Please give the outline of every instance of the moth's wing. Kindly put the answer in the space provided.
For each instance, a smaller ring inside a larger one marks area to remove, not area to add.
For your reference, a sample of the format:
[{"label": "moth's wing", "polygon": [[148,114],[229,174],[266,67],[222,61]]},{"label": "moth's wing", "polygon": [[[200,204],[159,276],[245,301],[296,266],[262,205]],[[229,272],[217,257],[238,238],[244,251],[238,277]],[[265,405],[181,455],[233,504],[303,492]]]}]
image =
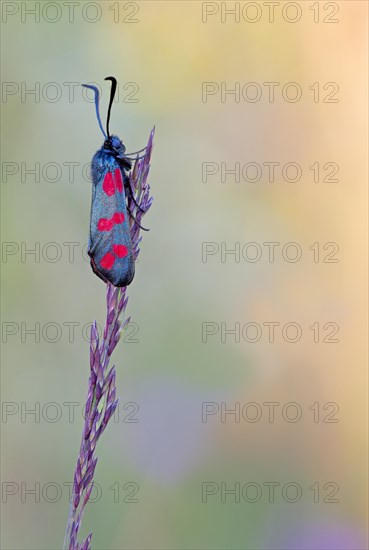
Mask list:
[{"label": "moth's wing", "polygon": [[91,165],[92,187],[91,207],[90,214],[90,230],[89,239],[88,252],[90,252],[92,245],[91,238],[92,226],[91,222],[95,206],[95,202],[96,190],[98,186],[100,181],[102,180],[107,169],[101,162],[99,157],[101,153],[98,151],[93,158]]},{"label": "moth's wing", "polygon": [[100,163],[98,158],[98,169],[93,169],[93,191],[91,211],[89,253],[93,270],[101,278],[105,281],[109,281],[116,286],[126,286],[131,282],[134,276],[134,265],[128,215],[123,180],[123,175],[116,161],[110,158],[100,170]]}]

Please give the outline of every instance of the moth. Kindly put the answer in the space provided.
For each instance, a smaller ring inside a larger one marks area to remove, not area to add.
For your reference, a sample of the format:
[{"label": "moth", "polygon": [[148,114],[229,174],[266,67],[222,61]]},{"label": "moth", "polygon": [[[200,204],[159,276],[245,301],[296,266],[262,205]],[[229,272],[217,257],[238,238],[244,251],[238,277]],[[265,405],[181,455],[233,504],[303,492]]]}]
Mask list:
[{"label": "moth", "polygon": [[142,152],[145,148],[127,155],[125,146],[118,136],[110,134],[109,126],[111,110],[118,83],[114,77],[108,77],[104,80],[112,81],[105,133],[101,121],[99,110],[99,91],[95,86],[84,84],[82,86],[94,90],[96,114],[99,126],[104,136],[105,140],[102,146],[95,154],[91,162],[92,182],[92,195],[88,252],[90,259],[91,266],[95,274],[105,282],[109,282],[117,287],[127,286],[132,282],[135,272],[135,267],[132,249],[129,215],[140,228],[145,230],[135,219],[127,204],[127,198],[131,197],[135,205],[142,211],[135,198],[131,183],[129,172],[135,159],[142,158],[138,156],[132,159],[132,155]]}]

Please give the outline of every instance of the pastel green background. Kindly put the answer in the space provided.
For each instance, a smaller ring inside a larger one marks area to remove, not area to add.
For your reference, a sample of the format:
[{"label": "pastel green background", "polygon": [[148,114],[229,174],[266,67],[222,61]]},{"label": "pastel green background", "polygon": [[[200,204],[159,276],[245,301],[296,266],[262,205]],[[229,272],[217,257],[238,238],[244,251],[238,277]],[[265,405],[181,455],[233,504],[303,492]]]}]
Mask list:
[{"label": "pastel green background", "polygon": [[[2,418],[2,480],[18,488],[15,495],[2,495],[2,549],[60,549],[69,508],[66,484],[72,480],[82,427],[81,406],[77,405],[74,421],[69,422],[67,402],[83,403],[87,390],[89,350],[81,328],[95,318],[104,323],[104,287],[81,254],[88,232],[91,188],[81,172],[102,142],[92,105],[77,86],[70,102],[66,83],[95,82],[102,86],[101,112],[105,119],[109,87],[103,78],[114,74],[120,83],[120,99],[113,107],[111,127],[131,151],[143,147],[154,124],[156,131],[150,181],[155,201],[145,220],[151,231],[145,235],[127,310],[138,327],[137,343],[121,342],[114,355],[121,418],[109,426],[99,444],[96,477],[102,497],[87,507],[81,534],[93,531],[93,549],[367,549],[367,370],[366,212],[367,208],[367,2],[337,1],[339,23],[327,24],[322,20],[332,9],[321,1],[320,23],[313,23],[312,2],[299,2],[303,17],[294,24],[281,18],[282,2],[276,8],[275,22],[270,24],[265,5],[259,22],[220,20],[220,11],[203,23],[201,1],[138,1],[137,23],[122,22],[135,7],[134,3],[100,2],[101,20],[92,24],[81,17],[87,2],[78,2],[73,23],[62,1],[62,18],[55,24],[28,16],[22,24],[20,12],[2,21],[2,81],[30,88],[40,82],[40,101],[17,92],[2,99],[2,161],[27,164],[57,162],[63,171],[56,183],[17,174],[2,182],[2,241],[20,248],[2,261],[2,413],[14,402],[14,414]],[[260,182],[221,183],[219,174],[202,182],[202,162],[252,162],[298,162],[304,173],[299,183],[284,182],[279,171],[274,183],[268,183],[265,170]],[[215,255],[202,262],[202,242],[248,243],[269,241],[301,243],[303,260],[289,264],[277,254],[275,263],[268,263],[265,246],[262,259],[255,263]],[[264,331],[260,342],[235,341],[230,335],[223,344],[219,333],[202,343],[202,323],[244,323],[297,322],[303,329],[301,341],[291,345],[279,336],[270,344]],[[220,100],[219,93],[202,102],[202,82],[261,83],[264,94],[259,102]],[[255,401],[262,407],[263,417],[255,423],[215,415],[202,422],[202,402],[227,403],[228,408]],[[258,483],[265,489],[258,503],[221,499],[221,483]],[[304,91],[300,102],[288,104],[277,91],[275,103],[269,103],[264,82],[298,82]],[[279,487],[271,504],[263,482],[298,483],[303,492],[299,503],[285,502]],[[340,166],[339,183],[314,182],[309,165],[334,161]],[[339,244],[338,263],[313,262],[309,245],[334,241]],[[313,343],[312,323],[338,323],[339,343]],[[311,84],[339,82],[338,103],[313,102]],[[27,328],[55,323],[63,330],[58,341],[51,344],[52,330],[37,343],[32,335],[21,337],[23,322]],[[315,424],[309,407],[314,403],[338,403],[337,423],[324,423],[325,410]],[[294,424],[281,417],[283,404],[298,402],[304,416]],[[52,81],[63,91],[59,101],[47,101],[41,92]],[[339,485],[338,503],[321,502],[330,491],[321,489],[328,481]],[[126,82],[138,83],[137,103],[124,102]],[[218,483],[219,492],[202,503],[202,482]],[[137,423],[128,423],[124,403],[138,404]],[[41,247],[40,259],[21,255],[22,244]],[[281,403],[274,422],[268,422],[265,401]],[[34,408],[36,402],[43,412],[37,422],[32,414],[22,418],[21,407]],[[122,502],[131,491],[126,482],[138,484],[137,503]],[[31,488],[38,482],[42,497],[22,495],[22,483]],[[69,182],[65,162],[77,162],[74,181]],[[318,482],[321,488],[320,502],[315,504],[310,486]],[[47,261],[53,255],[52,242],[63,252],[58,262]],[[76,243],[74,262],[68,260],[67,243]],[[48,483],[63,489],[61,497],[49,502],[55,495]],[[20,331],[3,339],[11,321]],[[120,502],[114,502],[113,484],[121,486]],[[78,323],[70,343],[67,323]],[[120,22],[115,23],[112,7],[120,5]],[[62,417],[51,422],[56,410]]]}]

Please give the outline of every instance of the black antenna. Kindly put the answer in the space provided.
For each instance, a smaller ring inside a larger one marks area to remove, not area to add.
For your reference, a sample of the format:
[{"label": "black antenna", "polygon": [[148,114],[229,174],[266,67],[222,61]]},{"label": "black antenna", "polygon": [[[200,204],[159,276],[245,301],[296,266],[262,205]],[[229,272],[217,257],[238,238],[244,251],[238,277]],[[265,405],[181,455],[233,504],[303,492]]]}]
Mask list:
[{"label": "black antenna", "polygon": [[110,98],[108,110],[106,127],[108,138],[110,138],[109,127],[111,109],[115,94],[117,85],[117,80],[113,77],[106,77],[105,80],[109,80],[112,82]]}]

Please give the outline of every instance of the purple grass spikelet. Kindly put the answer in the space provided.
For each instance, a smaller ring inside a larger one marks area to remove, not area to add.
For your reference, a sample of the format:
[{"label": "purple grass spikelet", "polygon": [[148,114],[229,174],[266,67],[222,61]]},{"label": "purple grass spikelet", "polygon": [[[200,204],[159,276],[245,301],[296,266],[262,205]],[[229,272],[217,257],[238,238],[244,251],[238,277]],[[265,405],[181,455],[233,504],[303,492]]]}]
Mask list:
[{"label": "purple grass spikelet", "polygon": [[[78,542],[78,536],[85,507],[89,500],[93,486],[94,475],[98,459],[95,452],[98,441],[108,424],[118,404],[116,397],[116,373],[115,366],[109,366],[111,356],[123,332],[130,321],[130,317],[124,320],[125,310],[128,302],[127,287],[115,287],[109,281],[106,285],[106,320],[103,335],[99,336],[96,320],[91,326],[90,339],[90,372],[85,407],[85,418],[80,447],[74,474],[73,490],[64,544],[64,550],[91,550],[92,532],[82,542]],[[140,250],[139,246],[141,242],[140,227],[142,218],[151,206],[153,200],[147,180],[149,172],[154,133],[154,128],[150,134],[145,154],[142,158],[137,158],[130,176],[132,187],[138,207],[130,196],[127,197],[128,210],[132,213],[138,224],[131,218],[129,222],[133,256],[136,261]]]}]

